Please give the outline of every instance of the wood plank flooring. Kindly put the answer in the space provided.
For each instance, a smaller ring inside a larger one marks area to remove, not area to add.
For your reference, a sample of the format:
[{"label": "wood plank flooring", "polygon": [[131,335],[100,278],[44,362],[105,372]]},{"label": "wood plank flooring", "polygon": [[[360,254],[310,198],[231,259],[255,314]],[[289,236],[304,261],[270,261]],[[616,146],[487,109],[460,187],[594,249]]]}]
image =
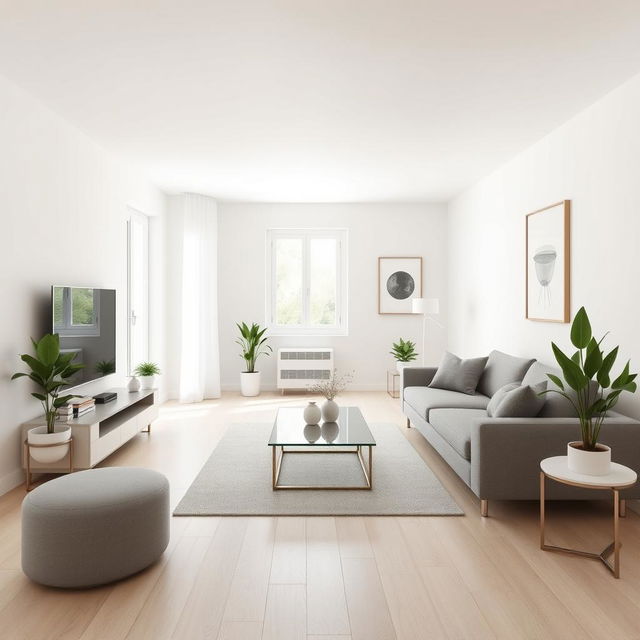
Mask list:
[{"label": "wood plank flooring", "polygon": [[[479,502],[414,428],[407,430],[397,402],[382,392],[349,392],[340,397],[343,404],[359,404],[369,422],[395,422],[467,514],[462,517],[172,518],[172,541],[160,562],[141,574],[117,584],[86,591],[48,590],[30,582],[20,571],[20,505],[25,493],[21,487],[0,498],[0,637],[4,640],[348,640],[439,639],[640,640],[640,516],[630,509],[622,524],[622,579],[614,580],[598,562],[538,550],[537,503],[491,503],[489,519],[479,517]],[[165,404],[151,435],[141,434],[104,463],[155,468],[170,477],[173,504],[179,500],[231,422],[271,422],[278,407],[304,404],[305,396],[266,394],[249,399],[230,393],[217,400],[195,405]],[[549,536],[554,543],[599,550],[609,536],[610,512],[606,502],[552,504],[549,510]]]}]

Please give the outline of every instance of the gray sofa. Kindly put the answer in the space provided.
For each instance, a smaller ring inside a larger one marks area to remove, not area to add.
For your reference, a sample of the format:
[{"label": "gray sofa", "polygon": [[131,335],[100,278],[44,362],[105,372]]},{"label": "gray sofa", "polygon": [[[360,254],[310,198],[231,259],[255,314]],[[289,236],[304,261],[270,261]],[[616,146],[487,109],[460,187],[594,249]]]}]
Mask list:
[{"label": "gray sofa", "polygon": [[[557,370],[532,360],[517,358],[494,350],[490,355],[474,395],[428,387],[437,370],[431,367],[408,367],[403,370],[401,400],[408,427],[415,427],[480,499],[482,516],[488,515],[488,500],[537,500],[539,496],[539,462],[546,457],[566,454],[567,442],[581,438],[579,422],[569,402],[557,394],[546,394],[545,404],[537,418],[488,418],[486,408],[492,395],[504,385],[513,382],[532,385],[547,379],[546,373],[562,374]],[[600,441],[612,447],[612,460],[633,468],[640,476],[640,422],[611,411],[601,431]],[[548,482],[546,495],[550,499],[594,499],[607,494]],[[620,493],[623,499],[640,498],[640,483]]]}]

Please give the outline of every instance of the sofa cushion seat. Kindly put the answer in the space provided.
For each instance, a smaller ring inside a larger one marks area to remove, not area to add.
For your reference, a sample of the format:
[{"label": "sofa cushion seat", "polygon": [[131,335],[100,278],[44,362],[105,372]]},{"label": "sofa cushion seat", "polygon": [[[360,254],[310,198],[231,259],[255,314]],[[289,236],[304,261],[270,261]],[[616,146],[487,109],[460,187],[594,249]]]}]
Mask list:
[{"label": "sofa cushion seat", "polygon": [[469,461],[471,460],[471,427],[474,419],[486,417],[486,410],[478,409],[439,408],[430,411],[430,417],[429,421],[434,430],[444,439],[448,442],[451,446],[460,456]]},{"label": "sofa cushion seat", "polygon": [[427,387],[407,387],[404,391],[404,401],[412,407],[421,417],[430,422],[430,413],[431,409],[448,408],[486,409],[489,402],[488,397],[478,393],[471,395],[459,392]]}]

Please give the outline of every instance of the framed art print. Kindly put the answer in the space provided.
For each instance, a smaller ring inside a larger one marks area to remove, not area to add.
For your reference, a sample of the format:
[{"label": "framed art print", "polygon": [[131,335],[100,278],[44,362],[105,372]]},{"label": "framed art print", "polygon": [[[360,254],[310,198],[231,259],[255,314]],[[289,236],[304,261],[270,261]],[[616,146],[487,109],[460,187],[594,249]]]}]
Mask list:
[{"label": "framed art print", "polygon": [[560,202],[526,215],[526,318],[530,320],[565,323],[570,322],[570,200]]},{"label": "framed art print", "polygon": [[412,299],[422,297],[422,257],[378,257],[378,314],[412,314]]}]

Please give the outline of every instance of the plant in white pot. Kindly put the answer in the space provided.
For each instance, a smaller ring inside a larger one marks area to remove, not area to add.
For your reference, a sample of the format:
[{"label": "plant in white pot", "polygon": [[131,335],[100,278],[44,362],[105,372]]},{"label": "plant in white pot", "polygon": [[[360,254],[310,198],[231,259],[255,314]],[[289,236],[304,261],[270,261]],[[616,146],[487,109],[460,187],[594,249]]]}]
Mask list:
[{"label": "plant in white pot", "polygon": [[256,361],[260,355],[268,355],[272,352],[272,348],[267,344],[268,337],[264,335],[267,330],[254,323],[249,327],[246,323],[242,322],[241,324],[236,323],[241,336],[235,342],[241,346],[242,351],[241,356],[245,363],[245,371],[241,372],[240,376],[241,380],[241,394],[248,397],[257,396],[260,392],[260,372],[255,370]]},{"label": "plant in white pot", "polygon": [[552,342],[553,353],[563,373],[564,383],[558,376],[546,374],[559,389],[550,389],[541,393],[558,393],[566,398],[574,407],[580,422],[582,440],[568,443],[567,452],[569,470],[588,475],[605,475],[610,471],[611,449],[607,446],[598,442],[602,425],[606,419],[607,413],[617,402],[623,391],[634,393],[637,387],[635,380],[637,374],[630,373],[630,362],[628,361],[619,376],[612,380],[610,374],[618,354],[617,346],[606,354],[600,348],[606,334],[599,341],[593,337],[591,325],[586,311],[583,306],[575,316],[571,329],[571,342],[577,350],[570,358]]},{"label": "plant in white pot", "polygon": [[155,377],[161,374],[161,370],[157,364],[150,362],[142,362],[135,368],[134,373],[140,380],[140,388],[143,390],[150,390],[154,388],[155,384]]},{"label": "plant in white pot", "polygon": [[32,340],[35,356],[23,354],[19,357],[30,369],[29,373],[20,372],[13,374],[12,379],[27,377],[39,387],[39,391],[30,394],[40,401],[44,410],[43,425],[28,430],[27,439],[30,444],[47,446],[30,448],[31,457],[38,462],[49,464],[61,460],[67,453],[69,445],[49,446],[68,441],[71,435],[71,427],[64,423],[55,424],[58,410],[76,395],[60,395],[62,388],[73,385],[71,377],[85,365],[72,363],[77,353],[60,353],[59,334],[47,334],[38,341]]},{"label": "plant in white pot", "polygon": [[398,342],[392,344],[392,349],[390,353],[396,361],[396,366],[399,373],[404,368],[409,365],[409,363],[416,360],[418,355],[415,343],[409,340],[404,340],[400,337]]},{"label": "plant in white pot", "polygon": [[344,390],[353,379],[353,372],[339,376],[335,368],[328,379],[320,381],[308,387],[311,393],[317,393],[325,397],[325,401],[322,405],[321,410],[322,419],[326,422],[335,422],[338,420],[340,411],[339,406],[335,401],[335,397]]}]

